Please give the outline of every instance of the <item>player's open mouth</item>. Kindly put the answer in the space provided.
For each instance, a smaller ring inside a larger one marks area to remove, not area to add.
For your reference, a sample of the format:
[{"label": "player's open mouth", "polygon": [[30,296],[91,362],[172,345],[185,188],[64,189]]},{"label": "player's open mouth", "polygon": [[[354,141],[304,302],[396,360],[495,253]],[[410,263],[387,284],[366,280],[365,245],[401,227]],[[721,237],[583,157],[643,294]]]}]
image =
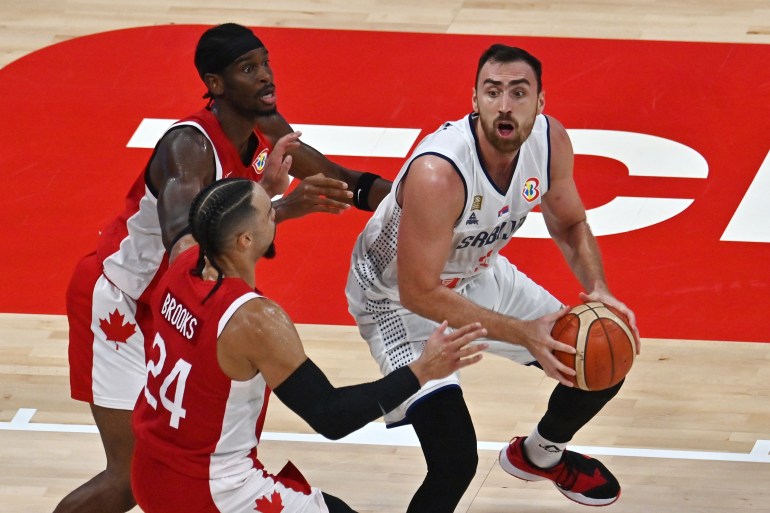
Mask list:
[{"label": "player's open mouth", "polygon": [[259,98],[261,102],[270,105],[275,105],[277,98],[275,93],[275,89],[276,88],[272,87],[268,89],[260,92]]},{"label": "player's open mouth", "polygon": [[512,123],[502,122],[497,125],[497,130],[500,135],[504,137],[508,137],[513,133],[515,129]]}]

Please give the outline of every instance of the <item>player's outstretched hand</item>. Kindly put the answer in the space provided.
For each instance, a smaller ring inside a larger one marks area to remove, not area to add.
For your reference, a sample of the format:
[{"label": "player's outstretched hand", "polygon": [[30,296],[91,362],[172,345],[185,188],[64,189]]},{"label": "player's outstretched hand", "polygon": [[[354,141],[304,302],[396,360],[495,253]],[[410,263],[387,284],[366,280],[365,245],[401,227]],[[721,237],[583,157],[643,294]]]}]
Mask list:
[{"label": "player's outstretched hand", "polygon": [[445,320],[430,336],[420,357],[409,365],[422,385],[431,380],[445,377],[462,368],[476,363],[482,359],[480,352],[488,348],[488,344],[482,343],[471,345],[474,340],[485,336],[487,332],[478,322],[466,325],[450,333],[446,333],[448,324]]},{"label": "player's outstretched hand", "polygon": [[327,177],[319,173],[301,180],[294,190],[274,203],[276,210],[276,220],[281,221],[306,215],[310,213],[319,212],[338,214],[350,208],[350,204],[343,202],[352,198],[353,192],[347,190],[347,184],[343,181]]},{"label": "player's outstretched hand", "polygon": [[266,160],[260,183],[270,197],[283,194],[290,184],[289,170],[292,162],[292,157],[286,153],[291,149],[299,147],[300,144],[299,139],[301,132],[294,132],[285,135],[278,140],[269,154]]}]

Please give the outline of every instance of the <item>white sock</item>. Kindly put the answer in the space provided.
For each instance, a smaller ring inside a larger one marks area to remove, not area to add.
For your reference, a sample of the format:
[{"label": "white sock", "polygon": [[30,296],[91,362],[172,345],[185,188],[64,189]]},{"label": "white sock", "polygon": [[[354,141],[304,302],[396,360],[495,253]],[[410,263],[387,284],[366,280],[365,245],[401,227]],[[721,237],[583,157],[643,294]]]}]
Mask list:
[{"label": "white sock", "polygon": [[549,468],[555,466],[561,460],[562,454],[568,443],[555,443],[548,440],[541,436],[535,427],[531,435],[524,440],[524,447],[526,455],[533,464],[541,468]]}]

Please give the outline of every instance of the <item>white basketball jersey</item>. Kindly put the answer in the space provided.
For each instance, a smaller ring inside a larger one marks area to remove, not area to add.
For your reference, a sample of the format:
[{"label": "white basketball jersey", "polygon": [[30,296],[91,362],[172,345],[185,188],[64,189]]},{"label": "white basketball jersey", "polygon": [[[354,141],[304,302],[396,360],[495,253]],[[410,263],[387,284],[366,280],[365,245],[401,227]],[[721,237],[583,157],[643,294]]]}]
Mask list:
[{"label": "white basketball jersey", "polygon": [[[348,289],[349,300],[357,301],[365,299],[351,291],[353,277],[369,302],[384,300],[399,301],[397,286],[396,249],[401,210],[396,200],[399,185],[415,159],[427,155],[439,156],[450,162],[463,180],[466,190],[465,204],[461,215],[454,226],[453,249],[441,274],[442,283],[452,288],[459,288],[479,274],[491,269],[500,251],[510,240],[515,231],[523,224],[529,212],[537,206],[550,186],[550,157],[549,122],[546,116],[538,114],[531,134],[520,149],[511,183],[507,191],[500,191],[490,178],[479,157],[478,140],[475,130],[476,115],[472,114],[457,121],[445,123],[436,131],[423,139],[399,172],[390,193],[382,202],[358,238],[353,251]],[[442,198],[431,198],[424,200],[435,204],[435,208],[442,208]]]}]

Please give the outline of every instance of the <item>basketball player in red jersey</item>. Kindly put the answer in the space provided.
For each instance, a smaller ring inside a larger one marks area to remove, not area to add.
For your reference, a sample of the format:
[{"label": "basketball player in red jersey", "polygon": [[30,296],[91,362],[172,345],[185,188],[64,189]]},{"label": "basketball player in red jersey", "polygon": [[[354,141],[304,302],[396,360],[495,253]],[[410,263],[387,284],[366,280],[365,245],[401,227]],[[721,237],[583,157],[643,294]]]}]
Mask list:
[{"label": "basketball player in red jersey", "polygon": [[147,380],[134,412],[133,423],[136,440],[131,476],[135,498],[145,513],[232,513],[260,511],[283,511],[287,513],[353,512],[343,501],[310,486],[291,463],[275,476],[267,472],[257,458],[257,449],[270,391],[324,436],[339,439],[396,406],[430,380],[442,378],[460,368],[478,362],[483,345],[467,345],[485,332],[477,322],[446,335],[444,323],[430,336],[420,359],[378,381],[335,389],[320,370],[305,354],[292,321],[277,304],[255,292],[255,264],[260,257],[274,255],[275,213],[263,188],[246,179],[224,179],[208,185],[195,199],[190,210],[190,229],[199,246],[187,249],[176,258],[154,292],[151,305],[156,333],[147,355]]},{"label": "basketball player in red jersey", "polygon": [[241,177],[260,182],[271,195],[283,193],[288,185],[288,170],[302,180],[293,192],[274,202],[277,222],[315,212],[340,213],[352,203],[362,209],[374,208],[387,191],[391,183],[372,174],[348,170],[333,163],[311,147],[304,145],[276,109],[275,87],[265,46],[249,29],[232,23],[208,29],[199,40],[195,55],[195,65],[208,90],[209,105],[172,126],[159,141],[147,165],[127,195],[125,211],[101,231],[96,251],[79,262],[67,292],[67,311],[70,328],[69,360],[72,397],[89,403],[105,449],[107,469],[67,496],[56,508],[55,513],[126,512],[135,505],[130,488],[130,460],[134,443],[129,418],[144,381],[144,354],[153,329],[148,300],[157,280],[163,275],[168,257],[191,243],[186,218],[193,196],[209,183],[227,177]]}]

